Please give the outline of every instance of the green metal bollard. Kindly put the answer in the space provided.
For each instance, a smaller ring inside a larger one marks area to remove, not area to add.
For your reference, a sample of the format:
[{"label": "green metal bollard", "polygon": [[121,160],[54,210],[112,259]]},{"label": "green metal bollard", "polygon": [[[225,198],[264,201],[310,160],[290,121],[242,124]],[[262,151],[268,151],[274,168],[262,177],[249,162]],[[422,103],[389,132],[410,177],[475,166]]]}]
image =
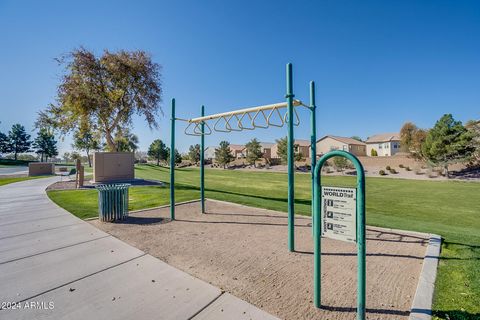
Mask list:
[{"label": "green metal bollard", "polygon": [[338,156],[346,158],[354,164],[357,173],[356,204],[356,218],[357,224],[356,228],[357,238],[357,257],[358,261],[357,272],[357,320],[365,320],[366,314],[366,236],[365,225],[366,221],[365,216],[365,175],[363,167],[357,157],[352,154],[345,151],[340,151],[332,151],[324,155],[315,166],[314,177],[314,248],[314,304],[317,308],[321,308],[321,213],[321,168],[327,160],[333,157]]}]

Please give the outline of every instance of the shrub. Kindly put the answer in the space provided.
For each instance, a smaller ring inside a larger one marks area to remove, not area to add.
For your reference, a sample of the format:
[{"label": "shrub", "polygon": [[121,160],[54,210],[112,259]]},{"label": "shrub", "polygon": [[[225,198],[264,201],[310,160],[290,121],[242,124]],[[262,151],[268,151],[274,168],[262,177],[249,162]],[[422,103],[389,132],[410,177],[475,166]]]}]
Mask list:
[{"label": "shrub", "polygon": [[388,171],[390,171],[390,173],[394,174],[398,174],[398,172],[393,168],[392,168]]},{"label": "shrub", "polygon": [[374,149],[371,149],[371,156],[378,156],[378,152]]},{"label": "shrub", "polygon": [[408,166],[404,169],[407,171],[412,171],[412,169]]},{"label": "shrub", "polygon": [[404,168],[404,166],[405,165],[401,164],[400,163],[399,168]]},{"label": "shrub", "polygon": [[384,176],[388,174],[384,171],[384,170],[380,170],[379,173],[379,175]]},{"label": "shrub", "polygon": [[391,169],[391,168],[388,164],[386,167],[387,172],[388,171],[392,170]]}]

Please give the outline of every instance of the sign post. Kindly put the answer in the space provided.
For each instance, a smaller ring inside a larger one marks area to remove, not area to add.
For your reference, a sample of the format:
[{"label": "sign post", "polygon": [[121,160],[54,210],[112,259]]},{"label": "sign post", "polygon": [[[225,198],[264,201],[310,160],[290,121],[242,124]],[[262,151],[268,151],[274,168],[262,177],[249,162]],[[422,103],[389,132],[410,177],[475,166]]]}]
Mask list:
[{"label": "sign post", "polygon": [[[314,216],[312,217],[314,230],[314,303],[317,308],[321,308],[321,236],[325,237],[349,242],[353,242],[357,244],[357,255],[358,259],[357,274],[357,320],[365,320],[366,314],[365,300],[366,290],[366,250],[365,227],[365,176],[363,167],[357,157],[350,153],[336,150],[338,151],[332,151],[324,155],[315,166],[314,179]],[[321,181],[321,170],[324,163],[329,159],[336,156],[343,157],[351,161],[355,167],[357,174],[357,183],[356,188],[330,187],[322,186]]]}]

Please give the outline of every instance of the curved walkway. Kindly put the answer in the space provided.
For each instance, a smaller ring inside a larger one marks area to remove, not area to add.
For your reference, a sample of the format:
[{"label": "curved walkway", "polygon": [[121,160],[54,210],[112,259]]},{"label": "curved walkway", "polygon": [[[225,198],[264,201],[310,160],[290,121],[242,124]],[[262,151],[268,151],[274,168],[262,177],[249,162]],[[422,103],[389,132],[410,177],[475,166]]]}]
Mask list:
[{"label": "curved walkway", "polygon": [[46,187],[59,178],[44,178],[15,183],[0,187],[0,298],[1,304],[0,319],[165,319],[278,319],[261,310],[207,283],[193,277],[97,229],[72,215],[49,200],[45,192]]}]

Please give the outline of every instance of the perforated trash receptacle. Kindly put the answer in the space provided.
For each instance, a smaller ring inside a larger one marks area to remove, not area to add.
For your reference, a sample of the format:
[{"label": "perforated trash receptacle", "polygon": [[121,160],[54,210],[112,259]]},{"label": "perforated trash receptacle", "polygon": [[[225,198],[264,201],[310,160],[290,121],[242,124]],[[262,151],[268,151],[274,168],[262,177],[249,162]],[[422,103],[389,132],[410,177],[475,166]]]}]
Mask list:
[{"label": "perforated trash receptacle", "polygon": [[128,192],[130,184],[103,184],[96,187],[99,193],[98,195],[99,213],[99,220],[104,221],[111,222],[125,219],[128,215]]}]

